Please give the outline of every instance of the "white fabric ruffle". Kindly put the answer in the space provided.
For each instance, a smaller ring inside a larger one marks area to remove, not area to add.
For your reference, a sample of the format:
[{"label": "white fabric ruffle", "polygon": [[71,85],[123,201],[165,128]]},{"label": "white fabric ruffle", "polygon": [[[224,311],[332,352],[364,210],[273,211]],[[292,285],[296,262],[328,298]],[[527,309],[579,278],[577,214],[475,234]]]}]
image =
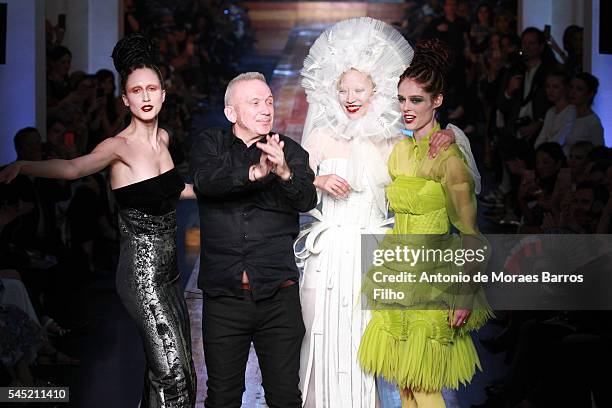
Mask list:
[{"label": "white fabric ruffle", "polygon": [[[367,17],[362,17],[341,21],[327,30],[314,42],[304,63],[301,83],[305,90],[309,107],[302,140],[303,145],[313,129],[327,128],[332,130],[334,137],[350,140],[363,138],[375,141],[397,137],[402,128],[401,114],[397,100],[397,86],[399,77],[412,60],[414,53],[410,45],[398,31],[384,22]],[[375,86],[375,90],[366,114],[358,119],[351,119],[343,111],[337,96],[337,82],[341,75],[352,68],[371,76]]]}]

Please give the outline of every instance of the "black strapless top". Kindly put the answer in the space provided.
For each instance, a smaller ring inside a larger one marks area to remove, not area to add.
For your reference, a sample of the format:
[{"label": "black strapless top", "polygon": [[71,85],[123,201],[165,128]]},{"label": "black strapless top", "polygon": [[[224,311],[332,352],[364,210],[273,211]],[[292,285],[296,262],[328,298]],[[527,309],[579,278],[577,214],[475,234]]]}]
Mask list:
[{"label": "black strapless top", "polygon": [[170,170],[152,178],[144,180],[119,188],[113,190],[115,197],[120,209],[129,208],[133,208],[148,214],[155,215],[162,215],[170,212],[176,209],[181,193],[185,186],[184,182],[175,167]]}]

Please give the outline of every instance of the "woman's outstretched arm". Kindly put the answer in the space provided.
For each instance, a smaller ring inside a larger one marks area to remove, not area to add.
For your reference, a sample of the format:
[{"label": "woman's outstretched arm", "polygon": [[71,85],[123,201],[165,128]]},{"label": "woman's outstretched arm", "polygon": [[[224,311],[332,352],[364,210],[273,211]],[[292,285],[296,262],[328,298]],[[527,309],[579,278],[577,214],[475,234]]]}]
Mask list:
[{"label": "woman's outstretched arm", "polygon": [[0,182],[7,183],[11,181],[19,174],[23,174],[38,177],[73,180],[95,173],[105,168],[120,157],[117,153],[120,145],[123,141],[118,138],[109,138],[100,143],[91,153],[69,160],[54,159],[41,161],[16,161],[0,171]]}]

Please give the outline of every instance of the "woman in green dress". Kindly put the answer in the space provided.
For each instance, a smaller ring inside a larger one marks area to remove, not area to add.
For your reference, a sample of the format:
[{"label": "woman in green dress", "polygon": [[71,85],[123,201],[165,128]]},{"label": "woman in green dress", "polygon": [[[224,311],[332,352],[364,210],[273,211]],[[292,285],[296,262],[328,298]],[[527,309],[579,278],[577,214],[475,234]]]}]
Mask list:
[{"label": "woman in green dress", "polygon": [[[417,44],[413,61],[399,79],[398,96],[405,126],[413,135],[396,144],[389,158],[388,167],[392,182],[387,188],[388,201],[395,212],[395,225],[390,234],[448,234],[452,224],[464,236],[479,237],[479,232],[476,223],[476,202],[473,177],[460,150],[454,144],[433,159],[427,153],[429,136],[441,128],[434,115],[442,103],[446,70],[449,65],[448,50],[436,39]],[[372,317],[360,343],[359,360],[364,370],[398,384],[403,407],[446,407],[441,394],[442,388],[455,388],[470,381],[480,363],[469,332],[482,326],[490,315],[488,307],[464,309],[465,302],[458,306],[457,300],[452,293],[418,285],[411,285],[403,309],[373,310]],[[424,307],[426,297],[435,292],[437,300],[448,307]],[[438,263],[435,269],[449,269],[448,264]],[[438,238],[428,238],[428,242],[441,242]]]}]

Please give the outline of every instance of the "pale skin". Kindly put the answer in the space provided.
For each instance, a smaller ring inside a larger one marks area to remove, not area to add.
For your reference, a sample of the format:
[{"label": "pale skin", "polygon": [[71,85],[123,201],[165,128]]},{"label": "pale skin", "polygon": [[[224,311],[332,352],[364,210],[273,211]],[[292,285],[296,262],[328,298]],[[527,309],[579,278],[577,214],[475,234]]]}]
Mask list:
[{"label": "pale skin", "polygon": [[[158,176],[174,167],[168,148],[169,136],[165,130],[159,128],[157,116],[165,98],[165,93],[155,72],[147,67],[133,71],[129,76],[122,97],[124,105],[129,108],[132,114],[131,124],[116,136],[103,141],[89,154],[70,160],[18,161],[6,167],[0,174],[0,182],[8,183],[21,173],[29,176],[74,180],[100,171],[106,167],[110,167],[110,188],[115,189]],[[181,199],[195,198],[192,185],[187,184],[181,194]]]},{"label": "pale skin", "polygon": [[[400,102],[400,109],[403,115],[406,128],[413,131],[415,139],[419,141],[429,133],[437,124],[435,117],[435,110],[442,105],[443,99],[443,95],[441,94],[434,96],[425,91],[420,84],[411,79],[405,79],[399,84],[398,91],[398,98]],[[453,327],[459,327],[467,321],[472,311],[464,308],[449,311],[449,324]]]},{"label": "pale skin", "polygon": [[[338,83],[338,101],[342,107],[346,115],[351,119],[356,119],[365,115],[369,106],[370,99],[376,91],[375,87],[370,76],[355,69],[350,69],[343,74]],[[335,174],[315,176],[314,184],[316,188],[324,191],[328,194],[335,198],[345,198],[349,195],[351,188],[348,182],[343,178]],[[452,130],[440,130],[430,137],[430,144],[429,157],[435,157],[441,149],[446,149],[456,140]]]},{"label": "pale skin", "polygon": [[[437,124],[435,117],[436,109],[442,105],[443,99],[443,94],[432,95],[424,90],[421,85],[411,79],[405,79],[398,85],[398,98],[406,129],[413,131],[415,140],[419,141],[429,133]],[[471,313],[469,309],[457,309],[453,310],[449,310],[448,322],[451,327],[459,327],[467,322]],[[412,402],[416,399],[412,391],[418,391],[407,388],[400,388],[400,395],[402,407],[414,406]],[[440,395],[432,394],[432,398],[442,399]]]},{"label": "pale skin", "polygon": [[569,96],[570,102],[576,106],[576,113],[578,118],[584,117],[589,115],[593,113],[591,106],[591,101],[594,96],[595,95],[593,91],[589,91],[587,84],[583,80],[578,78],[574,78],[570,85],[570,91]]}]

